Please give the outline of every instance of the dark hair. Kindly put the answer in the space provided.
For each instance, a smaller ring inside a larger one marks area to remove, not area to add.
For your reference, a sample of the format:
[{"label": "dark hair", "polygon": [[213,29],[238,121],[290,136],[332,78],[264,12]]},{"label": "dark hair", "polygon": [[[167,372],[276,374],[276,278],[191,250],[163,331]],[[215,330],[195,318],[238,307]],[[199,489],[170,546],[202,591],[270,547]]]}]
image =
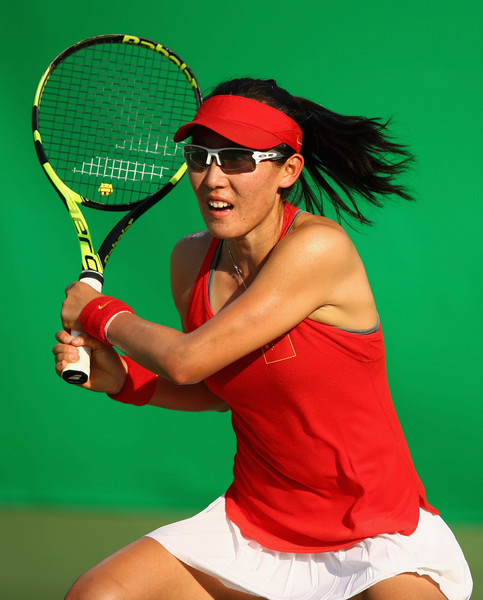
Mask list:
[{"label": "dark hair", "polygon": [[[304,157],[305,167],[294,189],[292,202],[298,206],[304,199],[306,210],[324,215],[324,198],[328,198],[334,208],[339,221],[349,215],[362,224],[371,224],[370,220],[363,215],[357,204],[357,195],[377,207],[383,206],[383,198],[394,195],[407,200],[414,200],[403,186],[395,182],[396,176],[404,172],[413,160],[412,154],[402,145],[392,142],[387,132],[389,121],[383,122],[377,118],[367,118],[337,114],[307,99],[292,96],[272,79],[268,80],[241,78],[219,84],[208,97],[224,94],[241,96],[257,100],[284,112],[298,123],[303,133],[303,144],[301,153]],[[316,194],[307,177],[307,173],[320,194]],[[341,191],[336,191],[335,186]]]}]

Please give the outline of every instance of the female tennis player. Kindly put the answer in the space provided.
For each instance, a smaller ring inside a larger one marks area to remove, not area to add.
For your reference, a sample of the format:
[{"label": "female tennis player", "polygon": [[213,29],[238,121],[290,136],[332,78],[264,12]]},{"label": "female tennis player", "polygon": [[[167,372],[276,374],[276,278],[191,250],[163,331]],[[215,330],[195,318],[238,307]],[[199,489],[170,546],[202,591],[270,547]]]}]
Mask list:
[{"label": "female tennis player", "polygon": [[[120,300],[101,295],[79,281],[68,287],[61,314],[64,330],[59,332],[54,350],[57,373],[76,360],[79,344],[92,348],[92,374],[84,388],[105,393],[122,402],[191,411],[230,410],[237,441],[233,482],[225,494],[195,517],[158,529],[111,556],[79,578],[67,595],[68,600],[157,600],[198,599],[341,600],[354,597],[363,600],[467,600],[473,583],[466,562],[454,536],[430,503],[415,469],[388,390],[382,329],[361,258],[340,224],[322,215],[324,197],[341,217],[368,222],[360,206],[363,199],[378,206],[389,195],[410,199],[396,178],[406,167],[411,155],[389,139],[385,125],[378,120],[341,116],[279,88],[274,81],[242,79],[221,84],[204,102],[193,121],[182,126],[174,138],[178,142],[191,138],[184,149],[190,180],[207,230],[181,239],[172,253],[172,288],[183,331],[146,321]],[[73,340],[68,331],[79,328],[87,333]],[[306,211],[296,208],[304,200]]]}]

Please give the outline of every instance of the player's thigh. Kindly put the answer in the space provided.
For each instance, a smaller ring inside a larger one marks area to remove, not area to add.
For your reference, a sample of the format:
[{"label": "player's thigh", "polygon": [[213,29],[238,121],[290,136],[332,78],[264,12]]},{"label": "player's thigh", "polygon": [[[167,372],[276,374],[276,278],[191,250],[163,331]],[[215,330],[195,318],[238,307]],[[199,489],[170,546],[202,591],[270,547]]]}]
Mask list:
[{"label": "player's thigh", "polygon": [[88,571],[76,581],[66,596],[66,600],[184,600],[188,599],[193,600],[254,600],[254,596],[228,589],[218,580],[185,565],[173,556],[154,539],[146,537],[136,541],[112,555]]},{"label": "player's thigh", "polygon": [[420,576],[415,573],[404,573],[394,577],[381,581],[362,593],[354,596],[352,600],[421,600],[447,600],[446,596],[441,592],[438,585],[429,576]]}]

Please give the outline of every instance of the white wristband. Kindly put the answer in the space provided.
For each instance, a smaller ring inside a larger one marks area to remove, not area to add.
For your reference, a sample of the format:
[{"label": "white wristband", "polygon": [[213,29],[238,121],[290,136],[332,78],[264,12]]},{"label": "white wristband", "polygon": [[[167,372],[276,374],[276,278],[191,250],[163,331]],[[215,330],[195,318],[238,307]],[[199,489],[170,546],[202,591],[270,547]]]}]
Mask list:
[{"label": "white wristband", "polygon": [[112,316],[108,321],[106,324],[104,331],[104,335],[107,341],[110,342],[109,338],[108,337],[108,329],[113,320],[119,315],[123,313],[126,313],[133,314],[129,312],[131,311],[127,311],[123,310],[125,311],[120,311]]}]

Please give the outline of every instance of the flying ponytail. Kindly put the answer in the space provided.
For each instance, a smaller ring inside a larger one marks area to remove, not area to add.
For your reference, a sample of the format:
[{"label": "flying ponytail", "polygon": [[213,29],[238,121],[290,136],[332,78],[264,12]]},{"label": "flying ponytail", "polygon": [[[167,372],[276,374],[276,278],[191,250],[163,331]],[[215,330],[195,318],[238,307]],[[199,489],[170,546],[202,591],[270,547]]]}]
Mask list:
[{"label": "flying ponytail", "polygon": [[413,160],[411,153],[403,146],[392,141],[388,133],[388,122],[383,122],[379,119],[340,115],[306,99],[293,96],[278,86],[274,80],[265,80],[242,78],[223,83],[216,87],[209,97],[221,94],[239,95],[263,102],[287,114],[298,123],[303,132],[303,144],[301,152],[305,161],[305,168],[295,186],[286,193],[294,204],[304,203],[308,212],[324,214],[324,203],[327,199],[333,206],[339,221],[349,216],[363,224],[371,224],[359,206],[361,198],[374,206],[382,207],[384,198],[397,196],[406,200],[413,200],[410,194],[396,180],[408,167]]}]

